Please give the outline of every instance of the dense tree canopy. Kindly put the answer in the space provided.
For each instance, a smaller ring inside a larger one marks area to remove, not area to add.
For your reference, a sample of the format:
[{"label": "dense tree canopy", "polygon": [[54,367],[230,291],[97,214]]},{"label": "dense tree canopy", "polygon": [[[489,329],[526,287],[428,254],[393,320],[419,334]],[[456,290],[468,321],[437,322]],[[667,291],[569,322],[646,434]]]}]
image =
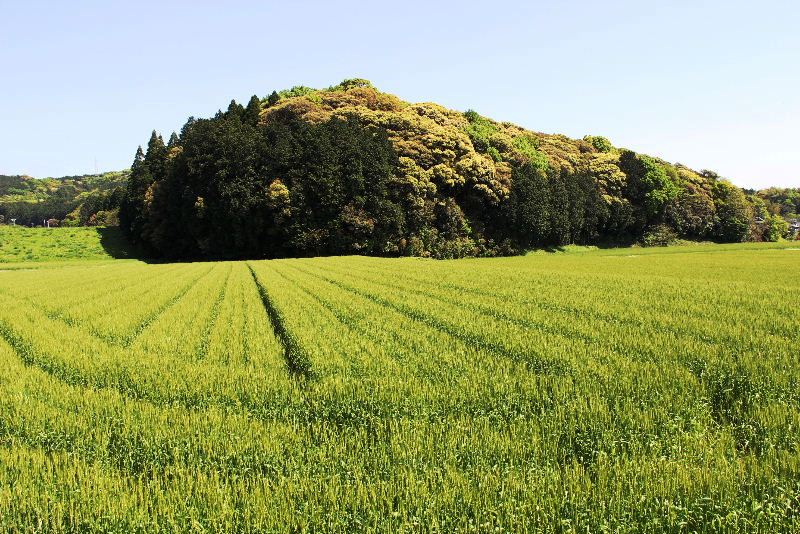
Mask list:
[{"label": "dense tree canopy", "polygon": [[[121,224],[131,238],[159,255],[177,257],[267,257],[332,254],[418,255],[440,257],[505,254],[531,247],[558,246],[573,243],[661,241],[663,236],[730,241],[776,237],[783,225],[755,231],[756,199],[709,171],[699,172],[614,146],[605,138],[591,135],[580,140],[528,131],[508,123],[498,123],[471,111],[462,114],[434,104],[411,104],[375,89],[367,80],[355,79],[321,91],[301,86],[273,92],[263,100],[253,96],[245,107],[232,100],[226,111],[208,119],[190,119],[166,145],[154,131],[145,151],[137,150],[120,215]],[[770,195],[769,214],[796,213],[796,195]]]}]

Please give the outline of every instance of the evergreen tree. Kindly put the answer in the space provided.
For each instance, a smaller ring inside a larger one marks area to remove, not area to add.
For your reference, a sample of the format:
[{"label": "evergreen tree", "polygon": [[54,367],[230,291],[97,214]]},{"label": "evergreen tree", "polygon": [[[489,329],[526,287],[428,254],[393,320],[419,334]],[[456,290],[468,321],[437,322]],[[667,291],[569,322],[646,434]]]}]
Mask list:
[{"label": "evergreen tree", "polygon": [[131,169],[133,170],[140,166],[144,163],[145,156],[141,145],[139,145],[135,154],[134,160],[132,164]]},{"label": "evergreen tree", "polygon": [[167,149],[162,137],[154,130],[148,143],[147,150],[145,154],[145,161],[154,180],[162,180],[166,173],[167,157]]},{"label": "evergreen tree", "polygon": [[232,99],[226,112],[224,115],[229,118],[233,118],[241,120],[244,112],[244,107],[236,102],[235,99]]},{"label": "evergreen tree", "polygon": [[167,148],[170,149],[177,146],[179,143],[179,139],[176,133],[172,131],[172,133],[167,144]]},{"label": "evergreen tree", "polygon": [[513,230],[518,242],[524,247],[540,246],[545,244],[550,234],[550,193],[547,177],[544,170],[538,165],[527,163],[514,170],[511,195],[509,200]]},{"label": "evergreen tree", "polygon": [[249,101],[247,106],[244,110],[242,117],[242,121],[253,126],[257,126],[261,109],[260,99],[254,94]]},{"label": "evergreen tree", "polygon": [[269,107],[276,105],[280,100],[280,97],[276,91],[273,91],[269,96],[267,100],[267,103]]},{"label": "evergreen tree", "polygon": [[[139,146],[135,155],[123,200],[120,207],[120,226],[133,242],[138,243],[142,241],[142,232],[145,219],[143,212],[146,192],[152,184],[153,179],[146,156]],[[154,131],[150,144],[156,146],[158,141]]]},{"label": "evergreen tree", "polygon": [[559,246],[568,244],[570,240],[571,230],[570,226],[571,222],[570,217],[570,199],[565,179],[559,171],[553,169],[548,172],[548,181],[550,197],[550,236],[545,244]]}]

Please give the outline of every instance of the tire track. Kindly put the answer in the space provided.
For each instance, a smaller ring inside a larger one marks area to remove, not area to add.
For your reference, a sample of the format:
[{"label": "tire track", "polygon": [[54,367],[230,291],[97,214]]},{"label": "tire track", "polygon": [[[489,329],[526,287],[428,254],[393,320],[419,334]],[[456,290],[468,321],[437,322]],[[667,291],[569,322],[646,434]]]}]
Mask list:
[{"label": "tire track", "polygon": [[313,378],[311,360],[307,353],[295,336],[287,326],[286,321],[281,311],[277,308],[264,285],[260,282],[256,273],[251,264],[247,264],[253,280],[259,292],[263,306],[272,326],[276,337],[283,347],[284,355],[290,373],[296,377],[306,380]]},{"label": "tire track", "polygon": [[411,307],[396,303],[391,300],[333,279],[297,268],[302,272],[325,281],[348,292],[369,300],[386,308],[391,309],[415,321],[437,330],[476,348],[490,352],[496,355],[524,365],[532,372],[539,374],[549,374],[557,376],[569,375],[572,367],[566,362],[543,357],[533,354],[516,351],[488,339],[452,325]]}]

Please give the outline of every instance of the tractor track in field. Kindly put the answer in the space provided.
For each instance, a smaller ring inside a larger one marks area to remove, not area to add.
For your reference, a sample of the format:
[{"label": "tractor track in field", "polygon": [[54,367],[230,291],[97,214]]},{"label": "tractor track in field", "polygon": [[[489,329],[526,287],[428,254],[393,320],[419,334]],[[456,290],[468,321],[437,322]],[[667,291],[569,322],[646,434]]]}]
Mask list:
[{"label": "tractor track in field", "polygon": [[[496,308],[474,303],[467,304],[456,299],[374,279],[369,276],[374,274],[370,271],[357,270],[357,274],[345,273],[330,267],[320,268],[334,276],[355,276],[372,284],[399,291],[406,291],[429,299],[458,307],[464,307],[483,317],[489,317],[525,328],[568,339],[577,338],[589,345],[612,351],[620,356],[628,358],[632,356],[641,361],[655,362],[663,357],[663,353],[627,339],[623,345],[626,352],[621,352],[598,335],[579,331],[573,328],[563,331],[541,323],[516,317]],[[674,326],[658,321],[652,324],[640,319],[622,317],[593,310],[566,305],[554,305],[531,299],[521,299],[513,301],[517,304],[529,306],[550,312],[616,325],[626,326],[636,331],[656,329],[656,331],[669,333],[676,337],[696,341],[720,351],[725,350],[741,350],[743,342],[726,335],[719,338],[711,338],[704,334],[693,330],[682,330]],[[438,285],[430,281],[413,278],[414,282],[438,289],[445,289],[468,293],[480,297],[501,299],[506,296],[485,290],[448,283]]]},{"label": "tractor track in field", "polygon": [[[385,342],[346,313],[327,300],[300,284],[297,280],[290,278],[276,269],[273,269],[277,274],[293,285],[300,291],[314,300],[321,306],[328,311],[346,328],[355,334],[363,336],[368,339],[373,343],[380,345]],[[387,332],[395,342],[402,344],[406,342],[392,330],[387,330]],[[407,364],[406,359],[397,357],[394,353],[390,354],[394,361],[400,364]],[[295,266],[287,266],[292,269],[303,272]]]},{"label": "tractor track in field", "polygon": [[302,272],[320,279],[350,293],[369,300],[386,308],[391,309],[413,320],[443,333],[466,344],[527,366],[529,370],[537,374],[551,374],[557,376],[562,376],[570,373],[571,367],[567,362],[553,360],[539,357],[533,354],[516,351],[498,343],[492,342],[484,337],[453,326],[433,316],[394,302],[394,301],[336,280],[330,279],[322,275],[297,268]]},{"label": "tractor track in field", "polygon": [[309,355],[288,327],[281,311],[274,303],[266,288],[260,281],[252,266],[249,262],[247,265],[253,280],[258,290],[263,306],[271,324],[276,337],[283,347],[284,356],[288,369],[293,376],[306,380],[313,378],[313,372]]},{"label": "tractor track in field", "polygon": [[130,347],[143,332],[161,316],[174,306],[194,287],[214,270],[214,265],[209,270],[193,280],[183,287],[180,291],[150,314],[143,319],[140,323],[127,333],[121,336],[105,335],[108,339],[108,342],[125,348]]},{"label": "tractor track in field", "polygon": [[228,285],[234,265],[230,264],[225,278],[217,297],[213,303],[211,313],[209,318],[200,337],[200,340],[194,352],[197,359],[202,360],[207,356],[209,349],[211,335],[218,319],[221,305],[225,298],[228,289]]}]

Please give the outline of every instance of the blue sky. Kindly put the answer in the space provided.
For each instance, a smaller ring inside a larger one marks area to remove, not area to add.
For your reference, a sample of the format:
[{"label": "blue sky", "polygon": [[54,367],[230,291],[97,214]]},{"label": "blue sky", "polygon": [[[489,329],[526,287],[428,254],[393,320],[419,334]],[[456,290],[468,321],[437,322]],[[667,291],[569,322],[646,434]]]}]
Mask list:
[{"label": "blue sky", "polygon": [[188,116],[207,117],[230,102],[300,84],[323,88],[350,77],[368,78],[379,88],[411,101],[433,101],[462,111],[471,108],[495,119],[511,121],[535,130],[581,137],[586,134],[605,135],[615,144],[698,168],[711,168],[743,187],[800,186],[800,152],[797,139],[800,109],[800,3],[767,1],[583,2],[326,2],[45,2],[0,0],[0,173],[57,176],[129,167],[137,145],[145,143],[154,127],[165,135],[180,128]]}]

